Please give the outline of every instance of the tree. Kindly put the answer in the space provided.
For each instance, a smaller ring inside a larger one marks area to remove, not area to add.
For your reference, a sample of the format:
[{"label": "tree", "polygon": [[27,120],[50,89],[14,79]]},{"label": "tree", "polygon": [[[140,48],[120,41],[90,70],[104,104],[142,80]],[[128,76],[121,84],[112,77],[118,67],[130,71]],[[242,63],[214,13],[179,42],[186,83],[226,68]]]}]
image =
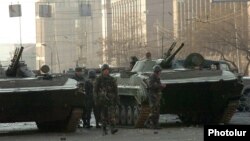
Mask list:
[{"label": "tree", "polygon": [[[145,43],[146,39],[146,35],[144,32],[145,21],[143,21],[140,17],[138,13],[133,13],[133,16],[130,12],[130,14],[125,14],[121,16],[114,18],[112,22],[112,37],[108,37],[100,39],[99,40],[98,42],[104,47],[104,50],[102,55],[106,57],[107,63],[117,66],[129,66],[129,60],[131,56],[137,56],[139,59],[142,55],[143,43]],[[117,15],[112,15],[115,16]]]},{"label": "tree", "polygon": [[196,30],[192,34],[192,38],[188,40],[192,40],[192,51],[198,51],[204,53],[208,57],[214,58],[221,59],[228,61],[235,65],[238,70],[245,75],[249,75],[250,55],[250,49],[248,46],[249,39],[248,34],[247,7],[245,6],[235,5],[234,9],[227,9],[224,13],[220,13],[219,9],[213,8],[210,19],[206,20],[198,19],[193,19],[193,22],[196,26]]}]

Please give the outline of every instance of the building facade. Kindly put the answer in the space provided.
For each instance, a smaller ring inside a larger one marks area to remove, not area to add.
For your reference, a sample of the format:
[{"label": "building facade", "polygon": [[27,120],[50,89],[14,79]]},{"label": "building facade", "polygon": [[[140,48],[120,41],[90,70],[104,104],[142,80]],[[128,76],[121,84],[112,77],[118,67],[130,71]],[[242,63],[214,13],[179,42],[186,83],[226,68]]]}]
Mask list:
[{"label": "building facade", "polygon": [[98,54],[102,48],[98,43],[98,39],[102,37],[101,4],[101,0],[65,0],[61,1],[55,0],[40,0],[36,2],[36,35],[37,65],[37,69],[41,67],[41,65],[46,64],[50,66],[52,72],[63,72],[63,70],[67,70],[70,68],[75,68],[77,65],[81,67],[85,66],[88,67],[96,67],[102,62],[102,58]]},{"label": "building facade", "polygon": [[163,52],[170,46],[173,40],[173,16],[172,9],[173,5],[172,1],[166,0],[111,0],[110,4],[112,16],[111,16],[106,20],[109,20],[111,24],[111,28],[112,32],[109,37],[107,37],[104,44],[108,47],[104,53],[106,57],[106,61],[116,66],[127,66],[129,62],[130,56],[136,56],[141,59],[144,58],[146,52],[150,51],[152,53],[152,57],[155,58],[162,57]]}]

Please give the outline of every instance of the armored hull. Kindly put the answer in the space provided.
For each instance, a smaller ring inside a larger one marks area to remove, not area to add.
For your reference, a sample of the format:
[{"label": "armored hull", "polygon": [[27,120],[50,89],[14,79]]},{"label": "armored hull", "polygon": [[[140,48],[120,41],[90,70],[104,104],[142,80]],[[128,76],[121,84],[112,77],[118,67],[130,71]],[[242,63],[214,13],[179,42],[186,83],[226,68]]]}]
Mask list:
[{"label": "armored hull", "polygon": [[62,76],[53,76],[49,74],[48,75],[49,67],[46,65],[40,69],[45,73],[38,76],[35,76],[32,71],[29,70],[27,66],[23,61],[19,61],[21,55],[24,48],[23,47],[16,49],[13,59],[12,58],[11,63],[6,71],[2,68],[0,79],[0,123],[17,122],[23,122],[32,121],[36,122],[38,128],[44,131],[69,131],[67,132],[75,131],[82,113],[83,105],[83,94],[81,93],[76,81]]},{"label": "armored hull", "polygon": [[[51,80],[46,80],[40,79],[33,77],[35,78],[4,78],[0,79],[0,105],[1,109],[0,116],[0,122],[18,122],[35,121],[40,129],[45,130],[61,130],[74,131],[82,112],[83,100],[78,99],[83,99],[83,95],[77,92],[77,85],[75,80],[62,77],[55,78]],[[76,122],[74,124],[69,122]]]},{"label": "armored hull", "polygon": [[[222,71],[218,70],[214,71],[201,70],[193,71],[175,72],[174,74],[166,75],[162,79],[162,83],[164,83],[168,86],[162,91],[162,102],[161,113],[170,113],[179,115],[180,119],[185,122],[194,123],[227,123],[229,122],[237,107],[238,102],[241,95],[242,86],[239,82],[237,78],[231,72],[227,71]],[[171,77],[175,76],[175,79],[171,79]]]}]

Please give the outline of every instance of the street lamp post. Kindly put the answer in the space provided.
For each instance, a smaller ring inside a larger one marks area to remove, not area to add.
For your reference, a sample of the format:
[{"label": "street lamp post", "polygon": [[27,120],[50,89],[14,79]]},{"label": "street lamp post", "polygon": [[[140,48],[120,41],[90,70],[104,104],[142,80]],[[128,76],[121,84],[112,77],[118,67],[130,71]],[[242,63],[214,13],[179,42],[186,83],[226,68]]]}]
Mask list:
[{"label": "street lamp post", "polygon": [[52,58],[50,58],[51,72],[52,74],[53,63],[52,65],[53,61],[53,55],[52,48],[50,46],[46,46],[48,45],[44,43],[40,44],[43,45],[45,47],[49,47],[51,52],[50,57]]}]

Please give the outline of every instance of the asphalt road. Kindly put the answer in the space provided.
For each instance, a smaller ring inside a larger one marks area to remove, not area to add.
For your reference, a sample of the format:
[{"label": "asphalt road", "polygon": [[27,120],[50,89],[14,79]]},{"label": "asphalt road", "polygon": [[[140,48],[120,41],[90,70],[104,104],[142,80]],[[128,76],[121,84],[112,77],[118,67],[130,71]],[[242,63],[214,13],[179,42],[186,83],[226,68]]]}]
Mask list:
[{"label": "asphalt road", "polygon": [[[163,126],[163,128],[159,130],[143,129],[131,129],[123,127],[120,127],[118,133],[114,135],[109,134],[106,136],[102,136],[102,132],[101,129],[92,128],[88,129],[79,128],[76,132],[72,133],[47,133],[39,132],[34,122],[18,123],[7,123],[9,124],[4,123],[0,124],[0,140],[3,141],[100,141],[144,141],[199,141],[203,141],[203,126],[188,126],[182,125],[178,119],[175,115],[162,115],[159,122],[163,123],[167,121]],[[233,117],[230,124],[237,124],[250,125],[250,112],[237,112]],[[93,126],[95,121],[92,121]]]}]

